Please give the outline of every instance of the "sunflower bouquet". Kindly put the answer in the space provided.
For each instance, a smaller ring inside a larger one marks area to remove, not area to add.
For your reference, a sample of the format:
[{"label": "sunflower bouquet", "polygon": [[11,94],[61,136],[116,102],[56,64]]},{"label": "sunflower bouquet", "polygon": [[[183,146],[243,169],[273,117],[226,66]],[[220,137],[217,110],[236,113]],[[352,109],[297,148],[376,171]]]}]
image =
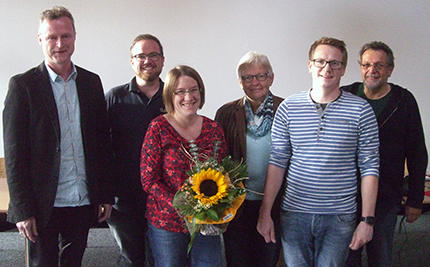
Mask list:
[{"label": "sunflower bouquet", "polygon": [[247,176],[246,165],[241,162],[236,162],[229,156],[218,162],[218,156],[219,142],[215,142],[214,147],[214,152],[212,157],[198,153],[198,148],[195,143],[190,141],[190,153],[183,148],[184,153],[188,156],[192,163],[192,167],[187,172],[188,178],[174,196],[173,205],[184,218],[191,236],[194,237],[197,232],[206,235],[218,235],[223,233],[226,229],[228,222],[233,219],[238,209],[243,202],[245,197],[245,189],[242,182]]}]

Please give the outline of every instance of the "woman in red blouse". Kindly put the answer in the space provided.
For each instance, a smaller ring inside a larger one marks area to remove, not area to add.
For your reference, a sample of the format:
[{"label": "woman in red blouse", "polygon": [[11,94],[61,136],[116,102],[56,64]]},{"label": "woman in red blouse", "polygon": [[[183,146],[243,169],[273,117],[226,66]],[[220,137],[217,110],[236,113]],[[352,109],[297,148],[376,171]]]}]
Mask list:
[{"label": "woman in red blouse", "polygon": [[198,234],[194,241],[189,257],[187,257],[187,248],[190,238],[185,222],[179,215],[172,203],[175,194],[187,178],[186,171],[190,169],[190,161],[185,154],[182,148],[190,151],[190,141],[194,142],[199,148],[198,152],[211,156],[213,155],[213,149],[215,141],[221,141],[219,152],[220,161],[226,154],[226,146],[223,131],[220,125],[206,117],[197,114],[197,110],[203,107],[205,94],[203,82],[200,76],[193,68],[186,66],[177,66],[168,73],[163,91],[163,100],[168,113],[154,119],[148,128],[142,149],[141,166],[141,181],[144,190],[147,194],[146,217],[149,223],[148,236],[150,245],[156,266],[222,266],[220,236],[205,236]]}]

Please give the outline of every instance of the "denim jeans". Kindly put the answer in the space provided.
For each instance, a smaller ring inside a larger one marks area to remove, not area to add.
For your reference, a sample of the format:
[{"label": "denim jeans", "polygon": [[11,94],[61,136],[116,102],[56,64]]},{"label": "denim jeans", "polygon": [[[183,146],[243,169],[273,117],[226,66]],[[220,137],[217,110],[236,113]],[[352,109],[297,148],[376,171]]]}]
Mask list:
[{"label": "denim jeans", "polygon": [[115,239],[120,249],[120,255],[118,261],[118,266],[125,267],[132,267],[153,266],[151,259],[151,254],[147,247],[147,239],[146,235],[147,227],[147,222],[143,215],[139,216],[139,214],[129,214],[121,212],[113,208],[110,218],[107,221],[111,233]]},{"label": "denim jeans", "polygon": [[[395,206],[390,208],[382,207],[377,207],[375,213],[375,222],[373,236],[372,240],[365,245],[368,258],[368,266],[393,266],[393,247],[394,233],[397,220],[397,215],[401,208],[400,206]],[[350,250],[346,266],[362,267],[362,257],[363,247],[355,251]]]},{"label": "denim jeans", "polygon": [[336,266],[344,266],[348,254],[349,247],[356,224],[356,217],[355,213],[351,214],[336,215],[316,214],[293,212],[282,212],[281,217],[282,241],[285,261],[287,266],[319,266],[323,267]]},{"label": "denim jeans", "polygon": [[213,267],[222,266],[221,240],[220,236],[206,236],[199,234],[196,235],[189,257],[187,257],[187,250],[190,239],[189,234],[176,233],[157,228],[150,223],[149,222],[148,233],[149,243],[152,251],[156,267],[183,267],[187,266],[194,267]]}]

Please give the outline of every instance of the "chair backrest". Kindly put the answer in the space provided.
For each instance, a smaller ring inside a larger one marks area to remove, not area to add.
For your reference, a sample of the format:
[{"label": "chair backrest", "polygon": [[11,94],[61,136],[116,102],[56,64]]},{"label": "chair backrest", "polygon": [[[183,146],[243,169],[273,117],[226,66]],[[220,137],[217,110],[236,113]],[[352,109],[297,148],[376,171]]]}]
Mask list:
[{"label": "chair backrest", "polygon": [[7,213],[8,209],[9,197],[9,193],[7,184],[6,177],[5,167],[4,158],[0,158],[0,213]]},{"label": "chair backrest", "polygon": [[2,158],[0,158],[0,178],[6,178],[5,166],[4,157]]}]

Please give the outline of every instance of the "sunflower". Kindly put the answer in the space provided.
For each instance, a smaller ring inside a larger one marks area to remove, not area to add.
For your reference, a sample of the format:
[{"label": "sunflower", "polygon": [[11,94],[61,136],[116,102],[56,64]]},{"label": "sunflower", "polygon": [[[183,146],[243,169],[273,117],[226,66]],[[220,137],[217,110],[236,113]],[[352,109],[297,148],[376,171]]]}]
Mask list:
[{"label": "sunflower", "polygon": [[224,175],[220,172],[209,168],[206,170],[202,170],[192,176],[193,184],[192,189],[198,194],[194,197],[197,199],[204,205],[210,205],[210,206],[218,204],[218,201],[227,195],[228,184]]}]

